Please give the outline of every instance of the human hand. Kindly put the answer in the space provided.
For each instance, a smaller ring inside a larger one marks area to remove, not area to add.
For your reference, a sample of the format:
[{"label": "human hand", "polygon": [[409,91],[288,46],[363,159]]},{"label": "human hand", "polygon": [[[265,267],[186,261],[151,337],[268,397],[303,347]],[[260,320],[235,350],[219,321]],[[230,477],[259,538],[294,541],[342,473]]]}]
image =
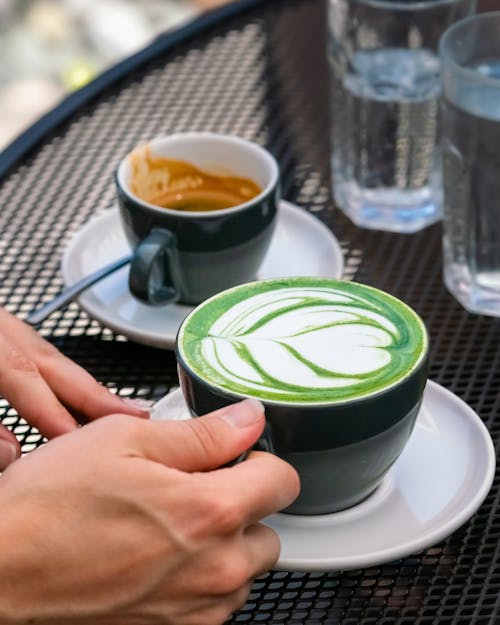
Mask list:
[{"label": "human hand", "polygon": [[253,451],[245,462],[219,469],[253,445],[264,428],[263,406],[251,399],[202,417],[188,421],[147,421],[119,415],[102,418],[74,432],[54,439],[10,466],[0,478],[0,534],[3,546],[0,552],[0,622],[4,625],[36,624],[43,625],[220,625],[246,600],[252,579],[272,567],[279,554],[279,541],[273,530],[257,522],[262,518],[289,505],[298,494],[298,476],[288,464],[271,454]]},{"label": "human hand", "polygon": [[[0,307],[0,392],[26,421],[37,428],[48,439],[76,429],[78,425],[73,415],[82,415],[88,420],[93,420],[104,415],[118,412],[147,418],[148,412],[123,400],[98,383],[90,374],[61,353],[29,326]],[[0,426],[0,471],[21,454],[18,440],[7,428]]]}]

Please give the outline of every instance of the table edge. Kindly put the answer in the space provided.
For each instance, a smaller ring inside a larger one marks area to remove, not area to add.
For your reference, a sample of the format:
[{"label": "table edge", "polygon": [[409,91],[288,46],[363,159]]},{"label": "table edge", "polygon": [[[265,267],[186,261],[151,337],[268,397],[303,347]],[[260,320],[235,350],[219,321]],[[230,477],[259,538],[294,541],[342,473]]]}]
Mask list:
[{"label": "table edge", "polygon": [[234,2],[204,13],[176,29],[167,31],[154,39],[150,44],[104,71],[89,83],[77,91],[68,95],[56,106],[37,120],[18,136],[0,152],[0,183],[22,159],[28,155],[43,139],[59,125],[64,122],[80,108],[101,94],[101,92],[123,79],[131,72],[136,70],[156,57],[169,51],[179,45],[224,21],[244,13],[258,6],[269,2],[269,0],[235,0]]}]

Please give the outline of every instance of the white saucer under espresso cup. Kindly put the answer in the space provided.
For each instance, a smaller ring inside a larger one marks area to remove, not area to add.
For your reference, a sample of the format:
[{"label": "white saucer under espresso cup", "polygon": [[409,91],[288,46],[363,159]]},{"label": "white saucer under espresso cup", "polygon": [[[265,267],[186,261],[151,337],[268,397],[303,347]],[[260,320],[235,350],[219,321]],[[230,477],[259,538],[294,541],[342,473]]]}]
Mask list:
[{"label": "white saucer under espresso cup", "polygon": [[299,277],[255,282],[235,287],[208,299],[187,316],[179,330],[176,346],[180,383],[187,405],[195,417],[248,397],[255,397],[264,403],[266,414],[266,438],[261,444],[289,462],[297,469],[301,480],[300,496],[285,512],[304,515],[330,513],[354,506],[372,494],[404,448],[413,429],[427,379],[428,355],[428,335],[422,320],[410,307],[394,297],[377,289],[352,282],[310,277]]}]

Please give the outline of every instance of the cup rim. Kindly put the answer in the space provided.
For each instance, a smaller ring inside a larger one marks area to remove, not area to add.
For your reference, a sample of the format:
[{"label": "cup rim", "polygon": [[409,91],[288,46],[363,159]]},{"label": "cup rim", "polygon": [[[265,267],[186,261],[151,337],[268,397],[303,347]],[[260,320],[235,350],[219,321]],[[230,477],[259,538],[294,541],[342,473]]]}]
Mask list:
[{"label": "cup rim", "polygon": [[374,8],[390,9],[394,9],[402,11],[410,11],[432,9],[438,6],[457,3],[456,2],[460,0],[411,0],[406,2],[402,0],[352,0],[356,3],[376,7]]},{"label": "cup rim", "polygon": [[209,139],[242,145],[258,154],[269,166],[271,179],[258,195],[245,202],[229,207],[216,210],[204,211],[185,211],[156,205],[145,201],[130,192],[124,183],[123,176],[128,157],[133,150],[129,151],[121,160],[115,171],[115,181],[120,191],[132,201],[138,204],[143,208],[157,213],[161,215],[169,214],[181,218],[188,219],[199,218],[203,219],[239,213],[257,205],[273,192],[278,187],[280,176],[279,168],[276,158],[265,148],[255,142],[230,133],[218,133],[207,131],[190,131],[159,135],[145,142],[145,145],[153,145],[166,140],[184,138],[195,139],[193,138]]},{"label": "cup rim", "polygon": [[[175,352],[179,365],[183,367],[189,377],[194,378],[197,383],[207,388],[212,394],[224,397],[237,402],[250,398],[258,401],[264,405],[294,408],[295,407],[321,410],[327,408],[341,408],[347,406],[356,404],[360,405],[364,403],[379,399],[385,395],[393,392],[411,379],[416,377],[423,369],[427,370],[427,366],[429,355],[428,349],[423,352],[423,356],[416,367],[406,374],[407,375],[396,382],[373,393],[356,397],[349,398],[339,401],[325,401],[321,402],[301,401],[293,401],[276,400],[267,398],[263,398],[253,395],[234,392],[225,389],[215,385],[202,378],[187,365],[177,349],[177,341]],[[426,381],[429,379],[426,374]]]},{"label": "cup rim", "polygon": [[[356,403],[362,403],[376,399],[397,389],[421,373],[422,369],[427,370],[430,352],[430,338],[428,328],[418,313],[402,300],[391,294],[369,285],[348,280],[316,277],[316,279],[331,282],[347,282],[358,284],[371,290],[380,291],[388,297],[398,301],[410,310],[415,316],[421,327],[424,340],[422,350],[413,366],[403,377],[372,393],[354,397],[350,397],[336,401],[328,400],[320,402],[314,402],[309,400],[288,402],[281,400],[265,398],[228,390],[206,380],[198,374],[187,364],[182,356],[179,346],[179,342],[182,330],[200,306],[204,305],[215,299],[223,293],[256,284],[276,281],[280,278],[272,278],[264,280],[258,280],[242,285],[237,285],[214,295],[198,305],[187,315],[181,323],[176,336],[174,350],[177,361],[197,382],[205,386],[212,392],[238,401],[251,397],[266,405],[312,408],[341,407]],[[311,279],[311,276],[295,276],[295,279]]]},{"label": "cup rim", "polygon": [[465,29],[472,23],[477,23],[485,21],[490,21],[493,19],[500,20],[500,11],[489,12],[471,15],[456,22],[448,27],[442,35],[439,44],[439,55],[443,68],[447,66],[453,68],[454,71],[475,80],[480,79],[482,83],[500,87],[500,78],[488,76],[481,74],[476,70],[462,65],[455,60],[450,50],[450,41],[459,29]]}]

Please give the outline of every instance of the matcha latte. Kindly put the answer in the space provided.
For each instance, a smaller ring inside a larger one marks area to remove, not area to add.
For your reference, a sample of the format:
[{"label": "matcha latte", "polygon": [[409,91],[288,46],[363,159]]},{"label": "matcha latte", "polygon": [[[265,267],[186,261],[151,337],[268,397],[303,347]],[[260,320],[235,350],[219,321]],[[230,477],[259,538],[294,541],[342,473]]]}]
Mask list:
[{"label": "matcha latte", "polygon": [[427,353],[427,335],[423,323],[413,310],[399,300],[379,290],[353,282],[304,277],[256,282],[235,287],[213,297],[197,307],[183,323],[177,339],[178,358],[198,379],[235,396],[251,396],[265,401],[292,404],[335,404],[368,397],[398,385],[420,366]]},{"label": "matcha latte", "polygon": [[295,467],[300,477],[301,490],[297,500],[285,511],[294,514],[324,514],[346,509],[362,501],[374,491],[406,445],[415,424],[427,379],[428,339],[424,325],[416,313],[401,301],[379,290],[352,282],[310,277],[300,277],[248,283],[226,290],[203,302],[186,317],[178,332],[176,348],[180,384],[187,404],[193,416],[200,416],[249,396],[257,398],[264,404],[267,427],[255,447],[272,451]]}]

